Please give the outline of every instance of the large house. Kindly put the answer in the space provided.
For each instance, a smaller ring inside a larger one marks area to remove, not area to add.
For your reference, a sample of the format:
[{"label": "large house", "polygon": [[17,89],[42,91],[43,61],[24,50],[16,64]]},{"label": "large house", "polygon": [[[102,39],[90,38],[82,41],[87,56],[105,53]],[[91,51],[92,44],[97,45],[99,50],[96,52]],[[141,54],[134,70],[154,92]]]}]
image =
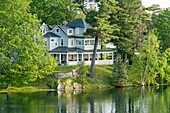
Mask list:
[{"label": "large house", "polygon": [[[95,38],[89,36],[85,36],[84,33],[90,26],[88,23],[86,23],[84,19],[78,18],[69,23],[68,23],[65,21],[62,22],[62,25],[51,25],[47,26],[47,25],[43,23],[41,27],[41,30],[43,34],[45,42],[46,42],[46,46],[48,50],[53,57],[57,58],[57,61],[56,61],[58,65],[75,65],[80,64],[84,60],[86,65],[90,65],[91,63],[93,51],[95,40]],[[98,64],[113,64],[114,58],[114,51],[112,50],[107,50],[101,49],[101,41],[100,38],[98,43],[97,50],[96,59],[95,63]]]}]

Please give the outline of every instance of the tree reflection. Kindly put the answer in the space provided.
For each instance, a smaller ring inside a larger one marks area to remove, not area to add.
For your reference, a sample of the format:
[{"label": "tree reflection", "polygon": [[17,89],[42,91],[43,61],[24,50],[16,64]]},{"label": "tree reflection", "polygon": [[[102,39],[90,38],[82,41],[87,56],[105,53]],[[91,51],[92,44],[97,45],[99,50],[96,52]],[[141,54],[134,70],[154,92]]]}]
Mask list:
[{"label": "tree reflection", "polygon": [[140,88],[125,88],[109,90],[97,91],[87,92],[83,92],[75,95],[72,91],[69,95],[68,92],[64,92],[60,93],[54,92],[46,93],[48,92],[23,93],[14,93],[10,94],[2,93],[0,95],[0,113],[55,113],[169,113],[170,111],[170,92],[170,87],[168,87],[160,86],[160,88],[154,87],[148,87],[144,89]]},{"label": "tree reflection", "polygon": [[89,99],[90,105],[90,113],[94,113],[94,96],[92,94]]}]

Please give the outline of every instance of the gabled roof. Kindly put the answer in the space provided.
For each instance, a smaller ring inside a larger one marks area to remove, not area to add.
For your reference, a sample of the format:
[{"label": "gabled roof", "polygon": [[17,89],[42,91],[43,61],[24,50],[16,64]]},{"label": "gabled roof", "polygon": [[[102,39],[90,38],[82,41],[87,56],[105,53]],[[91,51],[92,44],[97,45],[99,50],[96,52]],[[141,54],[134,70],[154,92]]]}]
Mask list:
[{"label": "gabled roof", "polygon": [[81,18],[78,18],[67,24],[68,27],[74,27],[72,28],[76,27],[85,28],[90,28],[90,25],[86,22],[85,21],[85,20]]},{"label": "gabled roof", "polygon": [[44,34],[44,37],[61,37],[51,32],[46,32],[48,33]]},{"label": "gabled roof", "polygon": [[57,52],[62,53],[75,52],[83,52],[84,50],[79,48],[73,47],[67,48],[69,47],[64,46],[60,46],[50,51],[51,52]]}]

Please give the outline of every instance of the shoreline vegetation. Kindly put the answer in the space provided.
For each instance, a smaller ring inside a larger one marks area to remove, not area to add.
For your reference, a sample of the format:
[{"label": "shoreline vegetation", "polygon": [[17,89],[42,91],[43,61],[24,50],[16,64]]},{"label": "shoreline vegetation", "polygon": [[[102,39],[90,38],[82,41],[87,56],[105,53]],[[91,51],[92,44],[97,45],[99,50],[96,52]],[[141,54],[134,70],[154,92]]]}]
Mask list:
[{"label": "shoreline vegetation", "polygon": [[[70,88],[64,89],[59,89],[62,90],[73,90],[72,84],[74,84],[75,83],[80,85],[80,87],[76,90],[84,90],[99,89],[103,89],[108,88],[106,89],[113,88],[114,88],[112,82],[112,77],[113,77],[112,73],[113,69],[113,65],[96,65],[95,68],[95,75],[94,73],[95,79],[91,79],[88,75],[89,73],[87,72],[85,77],[80,76],[82,75],[70,77],[68,78],[58,79],[56,78],[52,75],[46,76],[42,79],[40,79],[34,82],[27,84],[20,85],[22,84],[17,85],[13,85],[9,88],[8,88],[4,85],[0,84],[0,92],[20,92],[45,91],[57,91],[57,85],[60,83],[67,85],[65,84],[69,84]],[[56,67],[54,72],[65,73],[65,72],[69,72],[76,68],[79,68],[79,66],[59,66],[57,67]],[[85,66],[85,69],[88,70],[90,69],[90,66]],[[69,82],[71,83],[68,83]]]},{"label": "shoreline vegetation", "polygon": [[[113,65],[96,65],[95,68],[94,79],[92,79],[89,77],[89,73],[88,71],[84,72],[87,74],[84,76],[80,75],[67,78],[58,79],[52,75],[46,76],[42,79],[40,79],[34,82],[28,84],[18,85],[13,85],[9,88],[5,88],[5,86],[1,84],[0,87],[0,93],[9,92],[28,92],[47,91],[66,91],[81,90],[85,91],[92,90],[105,89],[109,89],[119,87],[117,88],[130,87],[135,87],[140,85],[131,84],[130,81],[129,83],[126,76],[115,76],[117,75],[113,73]],[[56,67],[54,72],[60,72],[58,73],[64,72],[69,72],[76,68],[82,68],[79,66],[60,66]],[[84,66],[85,70],[89,70],[90,68],[90,66]],[[61,89],[57,88],[60,84],[60,88]],[[164,85],[169,85],[167,84],[161,84]],[[154,84],[157,85],[159,84]],[[63,84],[63,89],[62,87]]]}]

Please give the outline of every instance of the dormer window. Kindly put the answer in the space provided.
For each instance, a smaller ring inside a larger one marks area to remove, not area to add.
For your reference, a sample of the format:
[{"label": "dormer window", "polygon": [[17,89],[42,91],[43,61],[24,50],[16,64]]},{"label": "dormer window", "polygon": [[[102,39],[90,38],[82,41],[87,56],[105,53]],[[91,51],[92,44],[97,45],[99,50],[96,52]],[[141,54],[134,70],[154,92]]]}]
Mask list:
[{"label": "dormer window", "polygon": [[73,32],[73,30],[69,30],[69,34],[72,34]]},{"label": "dormer window", "polygon": [[43,34],[47,33],[46,32],[46,28],[43,28],[42,31]]},{"label": "dormer window", "polygon": [[59,29],[57,27],[56,32],[59,33]]}]

